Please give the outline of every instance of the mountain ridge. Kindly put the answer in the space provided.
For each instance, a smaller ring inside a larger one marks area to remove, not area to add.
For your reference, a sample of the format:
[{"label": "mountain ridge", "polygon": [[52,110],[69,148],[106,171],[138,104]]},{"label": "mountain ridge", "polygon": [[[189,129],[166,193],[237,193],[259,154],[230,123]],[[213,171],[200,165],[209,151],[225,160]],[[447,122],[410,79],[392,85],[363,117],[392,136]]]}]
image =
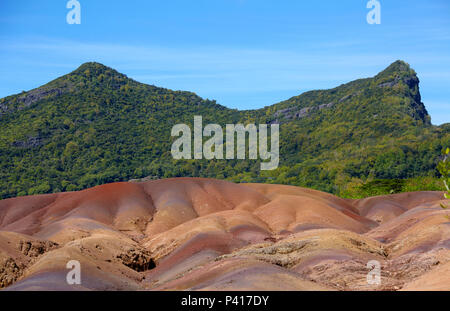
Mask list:
[{"label": "mountain ridge", "polygon": [[[69,73],[55,79],[39,87],[30,90],[0,98],[0,101],[3,101],[10,97],[19,96],[25,93],[29,93],[55,84],[57,86],[61,87],[60,82],[64,81],[66,78],[74,75],[78,75],[87,78],[92,75],[111,75],[120,77],[121,80],[123,80],[123,84],[119,84],[119,86],[124,85],[128,82],[162,90],[174,92],[188,93],[200,97],[199,95],[193,92],[182,90],[173,90],[151,84],[144,83],[137,81],[118,71],[110,67],[98,62],[90,61],[82,64],[76,69]],[[277,105],[285,102],[292,101],[302,96],[311,92],[326,91],[330,91],[354,83],[361,81],[365,81],[369,79],[379,78],[383,78],[388,74],[402,72],[412,73],[414,78],[407,81],[413,81],[413,86],[418,88],[419,81],[415,72],[415,71],[410,68],[409,64],[401,60],[397,60],[382,71],[373,77],[363,78],[351,81],[330,89],[316,90],[312,90],[304,92],[298,95],[293,96],[288,99],[262,108],[254,109],[253,110],[258,110]],[[385,82],[383,86],[392,86],[398,83],[399,79],[396,79],[392,85],[390,82]],[[236,109],[239,111],[252,111],[252,110],[242,109],[244,110]],[[428,116],[428,112],[425,110],[424,116]],[[219,105],[230,109],[227,106]]]},{"label": "mountain ridge", "polygon": [[[111,68],[96,62],[86,62],[70,73],[53,80],[39,88],[0,99],[0,198],[20,195],[78,190],[104,183],[153,176],[157,178],[184,176],[221,178],[239,182],[257,182],[284,183],[309,187],[338,194],[354,179],[362,181],[372,178],[406,178],[422,176],[436,176],[435,165],[441,150],[450,144],[449,126],[432,126],[427,110],[421,100],[417,74],[406,62],[396,61],[373,77],[355,80],[330,89],[309,91],[272,105],[254,110],[231,109],[187,91],[176,91],[138,82]],[[281,137],[280,151],[281,159],[280,168],[272,172],[258,172],[259,160],[232,161],[220,160],[180,161],[170,160],[171,126],[180,123],[192,124],[194,115],[202,115],[205,123],[280,123]]]}]

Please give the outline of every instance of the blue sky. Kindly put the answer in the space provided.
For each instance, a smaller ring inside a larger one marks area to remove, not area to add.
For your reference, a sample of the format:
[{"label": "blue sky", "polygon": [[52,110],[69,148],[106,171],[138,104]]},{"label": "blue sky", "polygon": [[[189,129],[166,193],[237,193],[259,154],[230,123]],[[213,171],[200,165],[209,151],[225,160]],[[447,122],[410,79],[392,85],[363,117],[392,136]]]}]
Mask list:
[{"label": "blue sky", "polygon": [[423,101],[431,115],[433,124],[441,124],[450,121],[450,0],[381,0],[381,25],[369,25],[366,21],[366,0],[300,1],[264,0],[126,1],[81,0],[81,25],[66,24],[66,0],[43,1],[27,0],[0,0],[0,97],[37,87],[57,77],[73,70],[86,61],[97,61],[114,68],[139,81],[173,89],[193,91],[205,98],[216,99],[219,103],[232,108],[247,109],[263,107],[299,94],[308,90],[330,88],[357,78],[373,76],[398,58],[406,61],[416,70],[420,78]]}]

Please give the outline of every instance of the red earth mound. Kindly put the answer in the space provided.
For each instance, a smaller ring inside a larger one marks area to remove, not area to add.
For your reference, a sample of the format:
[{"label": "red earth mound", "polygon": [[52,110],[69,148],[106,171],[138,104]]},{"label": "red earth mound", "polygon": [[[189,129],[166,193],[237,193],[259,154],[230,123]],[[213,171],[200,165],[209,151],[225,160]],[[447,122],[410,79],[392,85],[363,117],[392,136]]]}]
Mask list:
[{"label": "red earth mound", "polygon": [[[0,287],[9,290],[300,290],[450,290],[450,212],[442,209],[439,204],[443,199],[442,192],[416,192],[374,197],[358,200],[342,199],[327,193],[293,186],[258,184],[237,184],[218,180],[195,178],[176,178],[154,181],[112,183],[76,192],[20,197],[0,201]],[[81,268],[81,284],[69,285],[66,280],[67,262],[77,259]],[[378,284],[367,283],[368,261],[379,261],[382,281]]]}]

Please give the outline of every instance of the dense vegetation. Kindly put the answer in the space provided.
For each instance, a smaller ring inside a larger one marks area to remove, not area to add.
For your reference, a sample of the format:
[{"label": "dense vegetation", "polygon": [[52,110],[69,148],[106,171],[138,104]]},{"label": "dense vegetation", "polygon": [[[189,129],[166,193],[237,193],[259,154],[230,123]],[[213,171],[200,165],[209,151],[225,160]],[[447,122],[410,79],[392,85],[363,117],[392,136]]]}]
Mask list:
[{"label": "dense vegetation", "polygon": [[[330,90],[311,91],[274,105],[257,110],[241,111],[226,108],[210,100],[205,100],[190,92],[173,91],[139,83],[112,69],[97,63],[86,63],[73,72],[34,90],[0,99],[0,198],[32,194],[77,190],[109,182],[143,178],[160,178],[182,176],[212,177],[240,182],[259,182],[289,184],[310,187],[348,197],[360,197],[368,195],[413,190],[439,190],[437,164],[440,153],[450,144],[450,124],[431,126],[429,115],[421,101],[416,73],[405,62],[397,61],[373,78],[357,80]],[[280,167],[272,171],[260,171],[259,160],[172,160],[170,149],[173,139],[170,135],[172,126],[178,123],[193,124],[193,115],[203,115],[203,123],[280,123]]]}]

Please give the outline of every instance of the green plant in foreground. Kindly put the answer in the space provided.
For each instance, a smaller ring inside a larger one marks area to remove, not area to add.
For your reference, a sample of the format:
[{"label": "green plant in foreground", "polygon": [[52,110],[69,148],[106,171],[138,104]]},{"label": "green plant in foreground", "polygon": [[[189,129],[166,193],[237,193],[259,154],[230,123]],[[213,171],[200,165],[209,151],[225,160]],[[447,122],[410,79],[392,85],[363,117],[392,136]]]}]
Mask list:
[{"label": "green plant in foreground", "polygon": [[[444,195],[446,199],[450,199],[450,191],[449,187],[450,181],[450,161],[448,161],[448,160],[450,153],[450,148],[446,148],[444,152],[444,157],[442,161],[438,164],[438,169],[442,176],[443,181],[445,188],[444,192],[445,191]],[[441,202],[441,207],[445,209],[449,207]]]}]

